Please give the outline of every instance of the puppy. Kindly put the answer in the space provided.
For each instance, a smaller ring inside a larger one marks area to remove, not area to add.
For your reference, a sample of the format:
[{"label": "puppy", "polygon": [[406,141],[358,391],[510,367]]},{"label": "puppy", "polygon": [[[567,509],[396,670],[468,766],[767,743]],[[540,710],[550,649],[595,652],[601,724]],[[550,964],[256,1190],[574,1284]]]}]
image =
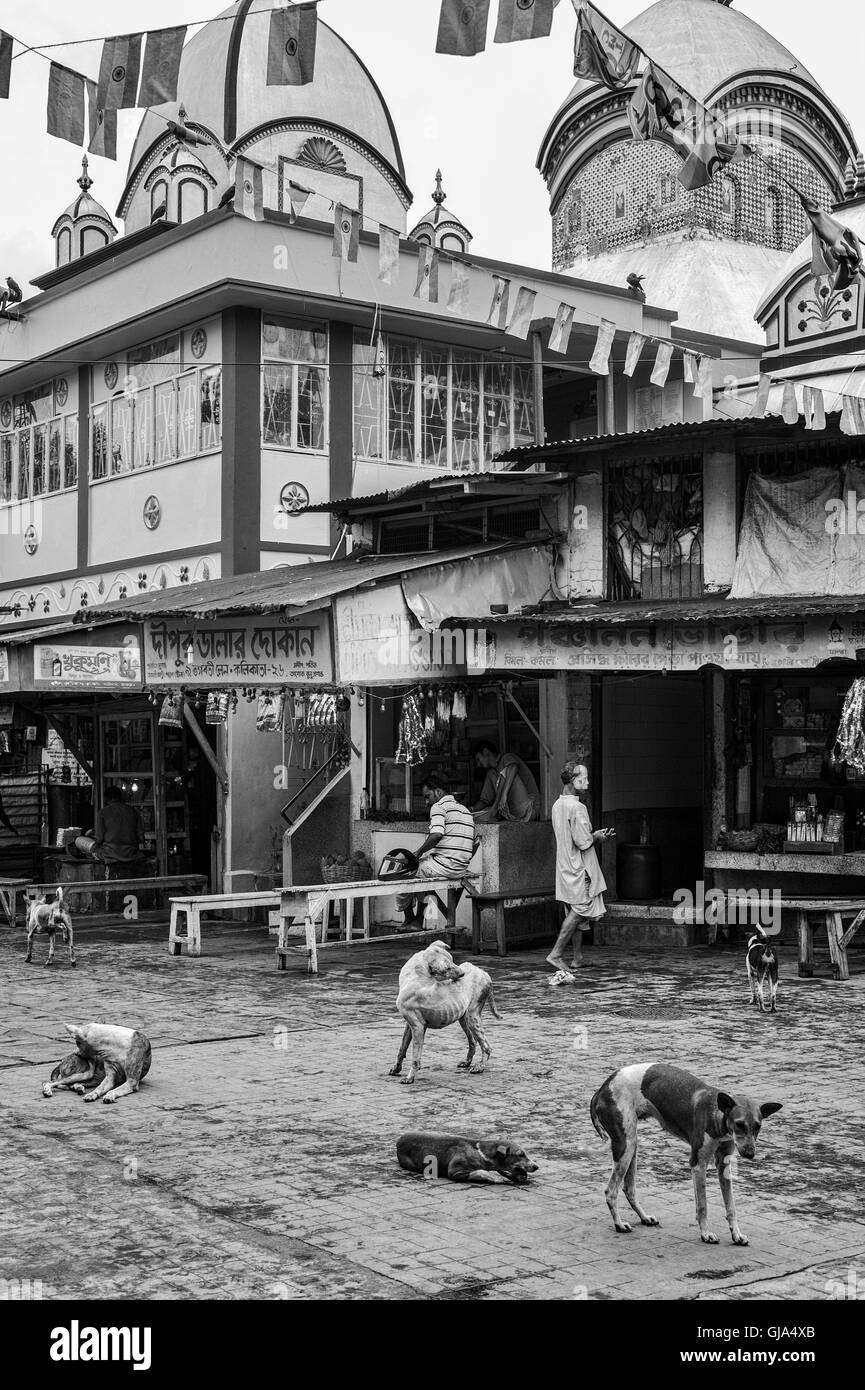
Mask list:
[{"label": "puppy", "polygon": [[502,1141],[485,1141],[441,1133],[423,1133],[412,1132],[401,1135],[397,1142],[397,1156],[400,1166],[407,1171],[458,1182],[511,1183],[517,1185],[526,1183],[530,1174],[537,1171],[538,1165],[530,1161],[522,1149]]},{"label": "puppy", "polygon": [[[151,1044],[145,1035],[139,1031],[112,1025],[91,1023],[80,1026],[66,1023],[64,1027],[74,1039],[76,1050],[60,1062],[51,1073],[50,1080],[42,1085],[43,1096],[51,1097],[55,1090],[70,1089],[83,1096],[87,1103],[101,1098],[105,1103],[113,1103],[123,1096],[136,1092],[151,1066]],[[84,1094],[89,1085],[95,1087]]]},{"label": "puppy", "polygon": [[28,915],[27,934],[27,952],[24,958],[25,963],[31,963],[34,936],[41,933],[46,934],[49,939],[48,957],[44,965],[51,965],[54,960],[56,932],[60,931],[69,950],[69,961],[71,968],[76,965],[71,917],[65,905],[62,887],[58,887],[56,898],[49,903],[44,897],[31,903]]},{"label": "puppy", "polygon": [[[755,924],[754,933],[749,939],[746,954],[746,966],[750,991],[750,1004],[759,1003],[760,1012],[776,1011],[776,998],[778,986],[779,966],[778,958],[775,948],[761,927]],[[767,1011],[764,998],[764,988],[768,981],[771,1005]]]}]

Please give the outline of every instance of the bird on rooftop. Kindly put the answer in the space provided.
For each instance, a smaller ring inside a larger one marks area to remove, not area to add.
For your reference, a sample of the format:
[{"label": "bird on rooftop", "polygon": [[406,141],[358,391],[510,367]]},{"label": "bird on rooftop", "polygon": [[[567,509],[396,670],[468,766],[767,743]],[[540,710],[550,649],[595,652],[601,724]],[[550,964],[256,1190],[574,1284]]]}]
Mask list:
[{"label": "bird on rooftop", "polygon": [[630,291],[640,302],[645,302],[646,296],[642,287],[646,276],[632,272],[627,275],[627,283]]},{"label": "bird on rooftop", "polygon": [[20,303],[23,298],[23,292],[11,275],[4,278],[0,277],[0,313],[5,313],[9,304]]}]

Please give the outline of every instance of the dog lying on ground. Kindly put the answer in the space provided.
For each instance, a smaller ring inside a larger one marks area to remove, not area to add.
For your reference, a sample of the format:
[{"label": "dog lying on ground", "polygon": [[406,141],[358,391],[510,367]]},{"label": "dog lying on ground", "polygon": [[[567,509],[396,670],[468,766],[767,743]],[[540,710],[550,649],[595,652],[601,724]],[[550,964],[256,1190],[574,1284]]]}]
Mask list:
[{"label": "dog lying on ground", "polygon": [[747,1246],[748,1241],[738,1226],[734,1198],[735,1154],[752,1161],[762,1120],[783,1108],[780,1103],[757,1104],[747,1099],[738,1100],[679,1068],[664,1064],[640,1064],[624,1067],[610,1076],[593,1096],[590,1105],[591,1120],[597,1133],[611,1142],[614,1167],[604,1195],[617,1232],[631,1232],[631,1226],[620,1220],[616,1203],[623,1183],[626,1199],[644,1226],[658,1226],[660,1220],[645,1213],[637,1199],[635,1188],[637,1165],[637,1122],[646,1118],[655,1117],[666,1132],[689,1144],[698,1223],[702,1242],[718,1244],[718,1237],[707,1228],[706,1172],[709,1159],[714,1159],[733,1243]]},{"label": "dog lying on ground", "polygon": [[66,1023],[65,1027],[74,1039],[76,1050],[60,1062],[51,1073],[50,1080],[42,1085],[43,1096],[51,1097],[55,1090],[70,1089],[83,1096],[86,1103],[101,1099],[106,1103],[114,1103],[122,1097],[136,1092],[151,1066],[151,1044],[145,1035],[139,1031],[112,1025],[91,1023],[80,1026]]},{"label": "dog lying on ground", "polygon": [[486,1141],[439,1133],[411,1133],[402,1134],[397,1142],[397,1159],[404,1170],[430,1177],[460,1182],[512,1183],[518,1185],[526,1183],[530,1174],[537,1171],[538,1165],[530,1161],[522,1149],[501,1141]]},{"label": "dog lying on ground", "polygon": [[[400,972],[397,1008],[407,1023],[396,1062],[389,1075],[399,1076],[411,1042],[413,1047],[411,1064],[407,1075],[402,1078],[403,1084],[412,1084],[420,1067],[426,1029],[440,1029],[458,1021],[468,1040],[467,1058],[457,1066],[474,1074],[482,1073],[491,1052],[481,1021],[481,1014],[488,1000],[493,1016],[501,1018],[495,1006],[491,977],[470,962],[457,966],[444,943],[437,941],[410,958]],[[474,1061],[477,1046],[481,1052],[480,1061]]]},{"label": "dog lying on ground", "polygon": [[49,939],[48,955],[45,965],[50,965],[54,962],[56,932],[61,932],[69,950],[69,961],[71,968],[76,965],[74,946],[72,920],[64,902],[62,887],[58,887],[56,898],[49,903],[44,897],[31,903],[28,914],[27,931],[27,952],[24,958],[25,963],[32,963],[33,937],[38,934],[46,934]]},{"label": "dog lying on ground", "polygon": [[778,986],[779,964],[776,949],[760,926],[755,925],[753,935],[749,938],[746,954],[746,966],[750,991],[750,1004],[759,1003],[760,1012],[767,1011],[764,999],[764,987],[769,984],[770,1002],[769,1011],[776,1012],[776,998]]}]

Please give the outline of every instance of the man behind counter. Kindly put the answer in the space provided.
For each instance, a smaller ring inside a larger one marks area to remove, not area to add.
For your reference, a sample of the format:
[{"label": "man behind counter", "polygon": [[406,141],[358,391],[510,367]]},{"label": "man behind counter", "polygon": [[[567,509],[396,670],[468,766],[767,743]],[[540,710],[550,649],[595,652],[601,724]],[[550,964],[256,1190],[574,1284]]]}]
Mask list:
[{"label": "man behind counter", "polygon": [[499,754],[498,747],[490,743],[481,743],[475,751],[475,760],[478,767],[487,773],[479,801],[471,809],[476,823],[489,823],[501,820],[522,822],[537,821],[540,817],[540,795],[535,779],[525,763],[514,753]]}]

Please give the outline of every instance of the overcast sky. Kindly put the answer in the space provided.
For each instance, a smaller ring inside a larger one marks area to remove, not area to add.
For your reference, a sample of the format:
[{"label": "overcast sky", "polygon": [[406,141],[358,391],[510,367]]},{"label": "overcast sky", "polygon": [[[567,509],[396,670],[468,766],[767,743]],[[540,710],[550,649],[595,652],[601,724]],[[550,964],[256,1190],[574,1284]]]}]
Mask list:
[{"label": "overcast sky", "polygon": [[[442,166],[449,206],[473,230],[477,253],[542,267],[550,265],[550,229],[546,188],[534,165],[546,125],[572,86],[574,15],[568,0],[558,6],[553,33],[548,39],[491,47],[471,60],[435,54],[439,0],[321,0],[320,16],[346,38],[369,66],[388,101],[400,137],[417,219],[428,210],[436,166]],[[4,181],[0,227],[0,274],[10,273],[22,283],[54,266],[50,227],[73,197],[81,159],[72,145],[46,135],[47,61],[33,53],[14,61],[12,99],[0,102],[0,158]],[[859,0],[735,0],[736,6],[780,39],[814,74],[844,111],[859,142],[865,140],[865,89],[861,69],[865,21]],[[0,26],[29,46],[210,19],[226,6],[211,0],[26,0],[2,0]],[[142,112],[121,112],[119,162],[91,159],[94,193],[114,213],[124,181],[130,151]],[[99,44],[64,50],[54,56],[91,76],[97,76]],[[644,8],[639,0],[605,0],[604,11],[622,25]]]}]

